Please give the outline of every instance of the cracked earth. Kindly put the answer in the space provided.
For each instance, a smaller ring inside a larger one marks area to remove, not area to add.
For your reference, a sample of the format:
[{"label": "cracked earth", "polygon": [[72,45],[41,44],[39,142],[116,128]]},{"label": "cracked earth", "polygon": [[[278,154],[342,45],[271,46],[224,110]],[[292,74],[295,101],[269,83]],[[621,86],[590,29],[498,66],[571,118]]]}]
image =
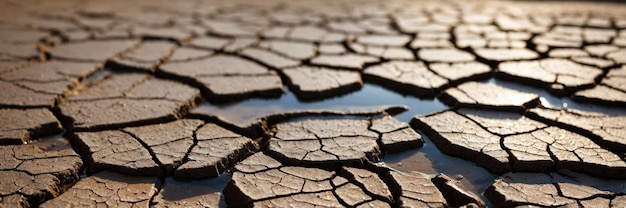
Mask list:
[{"label": "cracked earth", "polygon": [[76,1],[0,0],[0,153],[0,207],[521,207],[626,207],[626,23],[626,4],[617,2],[483,1],[270,1],[255,2],[195,1]]}]

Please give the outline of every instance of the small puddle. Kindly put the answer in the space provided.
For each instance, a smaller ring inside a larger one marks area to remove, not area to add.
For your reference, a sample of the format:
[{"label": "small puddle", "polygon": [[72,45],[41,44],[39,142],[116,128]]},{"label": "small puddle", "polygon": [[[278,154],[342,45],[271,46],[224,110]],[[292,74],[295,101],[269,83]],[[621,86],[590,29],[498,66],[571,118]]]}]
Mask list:
[{"label": "small puddle", "polygon": [[344,110],[354,108],[366,108],[393,105],[405,105],[409,107],[409,110],[397,115],[396,118],[407,123],[416,115],[423,115],[447,109],[446,105],[435,99],[421,99],[411,96],[404,96],[374,84],[366,84],[360,90],[344,95],[320,101],[308,102],[302,102],[298,100],[296,96],[285,87],[287,90],[280,98],[272,99],[262,99],[256,98],[234,103],[224,104],[216,106],[209,103],[206,103],[193,111],[198,110],[209,113],[227,121],[239,124],[252,122],[257,118],[272,114],[298,110]]}]

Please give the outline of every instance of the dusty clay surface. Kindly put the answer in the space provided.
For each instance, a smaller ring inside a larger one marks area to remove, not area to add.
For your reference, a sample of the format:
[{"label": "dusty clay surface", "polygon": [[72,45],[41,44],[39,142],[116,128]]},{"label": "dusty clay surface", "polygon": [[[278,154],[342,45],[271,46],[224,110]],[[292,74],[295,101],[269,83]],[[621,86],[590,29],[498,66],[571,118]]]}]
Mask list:
[{"label": "dusty clay surface", "polygon": [[527,206],[550,207],[626,207],[626,2],[554,1],[372,1],[368,0],[306,1],[160,1],[0,0],[0,190],[0,207],[510,207]]}]

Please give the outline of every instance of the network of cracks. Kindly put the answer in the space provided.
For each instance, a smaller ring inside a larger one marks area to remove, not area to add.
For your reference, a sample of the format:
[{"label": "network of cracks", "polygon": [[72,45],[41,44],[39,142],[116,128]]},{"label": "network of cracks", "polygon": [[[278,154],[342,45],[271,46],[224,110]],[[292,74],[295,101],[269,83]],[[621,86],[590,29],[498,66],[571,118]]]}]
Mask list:
[{"label": "network of cracks", "polygon": [[550,2],[464,1],[387,2],[355,1],[266,2],[154,1],[130,3],[122,1],[6,1],[0,2],[0,139],[0,207],[226,207],[513,207],[527,205],[549,207],[625,207],[626,203],[626,20],[623,4],[574,2],[564,5]]}]

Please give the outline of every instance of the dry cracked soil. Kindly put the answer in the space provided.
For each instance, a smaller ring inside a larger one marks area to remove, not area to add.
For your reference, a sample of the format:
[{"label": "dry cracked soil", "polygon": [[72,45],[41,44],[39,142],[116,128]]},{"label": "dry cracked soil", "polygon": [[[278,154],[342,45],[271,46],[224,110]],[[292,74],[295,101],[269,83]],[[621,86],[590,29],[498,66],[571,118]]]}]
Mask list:
[{"label": "dry cracked soil", "polygon": [[522,207],[626,207],[626,12],[626,4],[620,2],[483,0],[479,1],[372,1],[368,0],[308,1],[164,1],[1,0],[0,11],[0,207]]}]

